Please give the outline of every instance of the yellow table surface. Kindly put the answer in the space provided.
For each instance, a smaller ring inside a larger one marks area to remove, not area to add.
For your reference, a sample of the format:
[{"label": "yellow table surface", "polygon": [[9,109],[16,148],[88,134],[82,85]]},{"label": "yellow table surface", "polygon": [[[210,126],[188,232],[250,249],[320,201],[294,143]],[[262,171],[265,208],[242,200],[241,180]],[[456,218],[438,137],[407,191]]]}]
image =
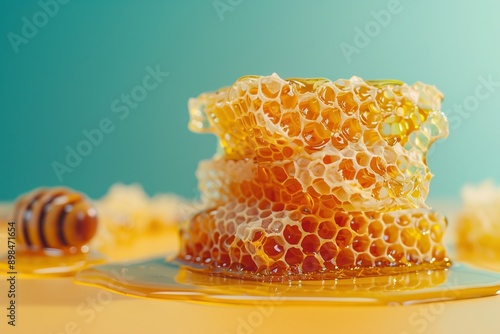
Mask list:
[{"label": "yellow table surface", "polygon": [[[18,277],[17,319],[15,328],[7,325],[6,295],[7,283],[5,279],[0,280],[0,304],[4,314],[0,319],[0,333],[45,333],[49,334],[104,333],[293,333],[491,333],[500,333],[500,297],[495,297],[405,306],[382,307],[378,306],[288,306],[284,304],[254,304],[246,306],[233,306],[147,299],[125,296],[99,288],[77,284],[70,278],[31,279]],[[112,256],[112,260],[119,260],[161,255],[177,247],[176,235],[172,233],[167,236],[158,236],[145,242],[138,242],[126,251],[122,250]]]}]

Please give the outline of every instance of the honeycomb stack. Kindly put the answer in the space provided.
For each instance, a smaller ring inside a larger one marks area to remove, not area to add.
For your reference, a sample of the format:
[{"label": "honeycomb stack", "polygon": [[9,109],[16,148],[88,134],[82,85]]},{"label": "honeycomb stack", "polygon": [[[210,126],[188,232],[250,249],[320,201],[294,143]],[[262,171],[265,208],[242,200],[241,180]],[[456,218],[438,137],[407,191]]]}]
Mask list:
[{"label": "honeycomb stack", "polygon": [[447,222],[442,215],[429,210],[425,203],[432,175],[426,164],[426,154],[432,142],[447,136],[447,121],[440,109],[442,94],[433,87],[419,83],[409,86],[398,81],[365,81],[357,77],[333,82],[325,79],[282,79],[275,74],[267,77],[247,76],[214,93],[203,94],[189,102],[191,120],[189,126],[192,131],[213,133],[219,138],[220,149],[213,159],[201,162],[197,174],[202,195],[207,209],[194,216],[182,229],[179,259],[185,262],[198,264],[210,272],[257,279],[264,278],[312,279],[370,275],[446,267],[450,264],[441,241]]}]

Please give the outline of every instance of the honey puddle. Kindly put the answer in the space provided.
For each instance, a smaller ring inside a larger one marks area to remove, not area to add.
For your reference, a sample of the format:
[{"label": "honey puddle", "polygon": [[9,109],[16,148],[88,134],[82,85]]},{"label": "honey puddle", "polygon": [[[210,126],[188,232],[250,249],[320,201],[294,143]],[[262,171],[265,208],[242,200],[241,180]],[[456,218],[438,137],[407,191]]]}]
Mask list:
[{"label": "honey puddle", "polygon": [[336,279],[332,280],[276,282],[269,283],[210,275],[185,266],[175,261],[166,261],[163,257],[137,262],[130,262],[100,265],[79,271],[76,276],[77,282],[100,287],[122,294],[157,299],[184,300],[213,303],[236,304],[247,304],[266,300],[273,301],[280,300],[287,304],[370,305],[403,305],[484,297],[497,295],[500,289],[500,274],[470,267],[463,264],[455,264],[448,269],[372,277]]},{"label": "honey puddle", "polygon": [[0,258],[0,274],[8,274],[14,271],[18,274],[25,276],[45,277],[54,276],[72,276],[77,272],[89,266],[104,263],[105,259],[103,255],[94,251],[80,252],[82,251],[70,253],[55,249],[47,249],[36,252],[17,252],[15,265],[12,269],[9,264],[8,257],[5,255]]}]

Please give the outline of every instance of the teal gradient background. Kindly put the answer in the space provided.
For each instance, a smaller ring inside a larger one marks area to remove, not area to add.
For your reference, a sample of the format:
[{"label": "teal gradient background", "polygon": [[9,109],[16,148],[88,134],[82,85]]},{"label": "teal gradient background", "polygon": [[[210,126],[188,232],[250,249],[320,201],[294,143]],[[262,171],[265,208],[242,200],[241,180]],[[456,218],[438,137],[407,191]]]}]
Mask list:
[{"label": "teal gradient background", "polygon": [[[141,183],[149,193],[174,192],[186,197],[197,196],[195,173],[198,161],[213,156],[216,144],[215,136],[191,134],[187,129],[187,98],[233,83],[240,76],[250,74],[266,75],[276,72],[282,77],[306,77],[349,78],[354,75],[367,79],[394,78],[410,83],[420,81],[436,85],[445,95],[443,110],[452,117],[454,104],[460,104],[474,94],[480,76],[500,82],[499,1],[421,1],[401,0],[401,10],[348,62],[340,48],[342,42],[353,45],[357,27],[363,29],[374,19],[371,12],[387,9],[389,1],[309,1],[219,0],[232,8],[219,16],[212,1],[72,1],[59,7],[59,12],[16,52],[7,37],[10,32],[20,35],[24,16],[30,20],[42,8],[36,1],[4,1],[0,2],[0,153],[0,200],[10,200],[22,193],[39,186],[65,185],[82,191],[93,197],[101,197],[114,182]],[[457,197],[463,183],[476,183],[488,178],[500,181],[500,112],[500,86],[451,129],[449,138],[437,144],[429,158],[430,170],[436,175],[431,185],[431,197]],[[64,163],[67,145],[74,148],[84,137],[81,131],[96,128],[103,118],[110,118],[116,128],[70,173],[64,174],[61,183],[50,166],[55,160]],[[147,66],[154,68],[157,64],[170,75],[122,120],[111,109],[112,102],[142,82]]]}]

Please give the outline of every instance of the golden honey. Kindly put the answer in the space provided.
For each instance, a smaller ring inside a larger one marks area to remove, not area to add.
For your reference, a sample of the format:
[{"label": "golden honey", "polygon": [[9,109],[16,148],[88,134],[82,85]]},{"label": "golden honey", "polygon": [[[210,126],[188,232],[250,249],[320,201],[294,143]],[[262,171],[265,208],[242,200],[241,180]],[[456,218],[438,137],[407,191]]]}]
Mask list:
[{"label": "golden honey", "polygon": [[474,268],[459,264],[443,270],[423,270],[412,272],[360,277],[346,277],[342,279],[294,281],[284,280],[271,282],[232,278],[216,275],[208,275],[204,267],[185,266],[175,261],[167,261],[163,258],[154,258],[137,262],[113,263],[92,267],[78,272],[76,276],[77,282],[102,287],[125,295],[158,299],[190,301],[208,303],[219,306],[226,304],[250,305],[254,304],[279,301],[285,305],[312,306],[319,305],[324,306],[347,305],[365,306],[390,305],[407,305],[494,296],[500,287],[500,274]]},{"label": "golden honey", "polygon": [[[82,246],[75,252],[50,249],[45,233],[77,233],[69,236],[87,239],[88,234],[62,229],[55,225],[47,230],[36,228],[20,244],[30,246],[19,264],[23,311],[36,327],[49,323],[45,315],[65,312],[67,319],[74,319],[74,310],[90,310],[82,300],[92,300],[92,289],[72,286],[62,278],[42,280],[25,279],[24,274],[45,275],[76,275],[77,282],[93,285],[129,296],[201,302],[219,305],[206,314],[207,319],[214,319],[214,312],[223,311],[218,323],[231,322],[224,304],[257,305],[299,305],[295,310],[286,307],[284,323],[289,324],[290,315],[303,313],[302,306],[389,305],[407,305],[496,295],[500,288],[500,274],[449,263],[442,239],[447,223],[442,215],[428,209],[425,203],[431,176],[426,166],[425,155],[430,145],[447,133],[446,119],[439,111],[441,94],[431,87],[419,83],[409,86],[395,80],[365,81],[358,78],[333,82],[323,79],[282,79],[273,77],[243,77],[232,87],[191,100],[191,129],[201,132],[214,132],[220,139],[221,153],[199,165],[198,175],[206,207],[182,226],[179,255],[175,258],[145,258],[177,247],[171,219],[165,224],[165,217],[180,217],[179,200],[172,205],[154,205],[137,197],[125,204],[128,191],[119,188],[117,198],[100,203],[107,217],[92,245],[105,250],[111,260],[130,261],[88,267],[104,260],[87,253],[88,247]],[[121,297],[111,304],[117,317],[101,314],[102,323],[92,322],[91,327],[130,330],[118,319],[136,311],[138,304],[152,314],[158,309],[158,302]],[[406,328],[400,316],[393,316],[403,308],[356,308],[350,321],[340,321],[339,325],[351,326],[357,320],[375,314],[377,319],[391,316]],[[315,313],[334,310],[344,319],[350,308],[315,308]],[[107,296],[105,303],[116,297],[101,289],[96,297]],[[60,246],[67,239],[65,234],[56,244],[52,234],[51,245]],[[75,326],[85,326],[89,321],[76,318]],[[192,323],[178,318],[176,325]],[[45,299],[37,292],[49,290]],[[40,301],[51,299],[50,303],[41,307]],[[54,321],[49,331],[62,324]],[[418,313],[410,307],[411,317]],[[44,221],[39,217],[29,223]]]},{"label": "golden honey", "polygon": [[379,81],[365,81],[357,77],[333,82],[325,79],[283,79],[274,74],[266,77],[248,76],[214,93],[203,94],[189,102],[191,118],[189,126],[194,132],[213,132],[219,139],[221,151],[211,160],[201,162],[197,174],[207,209],[194,216],[182,229],[179,259],[187,263],[202,264],[210,271],[238,277],[286,277],[290,279],[329,278],[378,274],[412,271],[423,265],[436,269],[449,267],[449,263],[442,241],[447,220],[440,214],[429,210],[425,203],[431,175],[426,164],[426,153],[433,141],[447,136],[448,123],[440,108],[442,94],[432,86],[417,83],[411,86],[393,80]]}]

